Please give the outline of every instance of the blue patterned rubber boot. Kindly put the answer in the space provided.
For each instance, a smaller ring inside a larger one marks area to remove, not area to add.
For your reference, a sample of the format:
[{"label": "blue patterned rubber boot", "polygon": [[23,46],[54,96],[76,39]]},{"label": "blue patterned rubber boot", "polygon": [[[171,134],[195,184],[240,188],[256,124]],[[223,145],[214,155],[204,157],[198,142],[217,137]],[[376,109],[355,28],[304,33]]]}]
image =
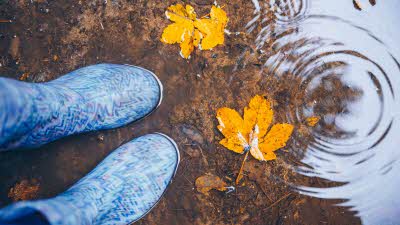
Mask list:
[{"label": "blue patterned rubber boot", "polygon": [[114,128],[122,126],[146,116],[156,109],[162,98],[162,85],[156,76],[151,72],[142,68],[126,65],[100,64],[79,69],[50,82],[44,83],[28,83],[0,77],[0,151],[18,148],[34,148],[66,136],[84,132]]},{"label": "blue patterned rubber boot", "polygon": [[108,225],[129,224],[138,220],[148,213],[158,202],[175,174],[179,163],[179,151],[174,141],[162,134],[149,134],[136,139],[122,146],[113,152],[90,173],[76,184],[64,193],[54,198],[45,200],[19,202],[0,210],[0,224],[17,224],[21,221],[31,221],[30,225],[36,220],[41,220],[40,224],[63,225],[78,225],[101,224]]}]

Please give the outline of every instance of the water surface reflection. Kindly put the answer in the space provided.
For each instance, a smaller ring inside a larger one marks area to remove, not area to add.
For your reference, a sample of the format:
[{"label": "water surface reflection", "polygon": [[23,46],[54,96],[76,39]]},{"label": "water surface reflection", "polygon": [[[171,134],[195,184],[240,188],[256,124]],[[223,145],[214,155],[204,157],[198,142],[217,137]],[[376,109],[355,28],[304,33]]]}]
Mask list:
[{"label": "water surface reflection", "polygon": [[296,182],[292,183],[301,194],[328,199],[346,199],[342,206],[347,206],[356,211],[364,224],[399,224],[400,202],[396,186],[400,185],[400,152],[397,147],[400,143],[396,133],[400,130],[399,114],[400,110],[398,97],[400,90],[400,66],[398,61],[400,45],[393,39],[400,37],[398,17],[399,2],[394,0],[372,4],[360,12],[353,7],[351,1],[344,0],[336,1],[308,1],[304,0],[268,1],[264,2],[253,0],[255,7],[255,16],[246,26],[248,33],[256,33],[255,43],[258,50],[263,72],[282,78],[289,77],[296,77],[300,80],[298,84],[303,103],[297,105],[295,109],[287,109],[287,121],[298,124],[308,116],[317,115],[321,117],[321,121],[311,132],[311,138],[306,140],[297,137],[291,152],[302,165],[293,165],[293,170],[302,176],[327,180],[332,183],[329,188],[316,187]]}]

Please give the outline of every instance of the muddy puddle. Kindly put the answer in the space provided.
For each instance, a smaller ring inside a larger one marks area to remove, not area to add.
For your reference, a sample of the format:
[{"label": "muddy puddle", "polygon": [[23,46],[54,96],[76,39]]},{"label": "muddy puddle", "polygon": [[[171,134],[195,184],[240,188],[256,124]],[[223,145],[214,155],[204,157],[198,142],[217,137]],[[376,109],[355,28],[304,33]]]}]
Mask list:
[{"label": "muddy puddle", "polygon": [[[397,0],[375,1],[369,0],[277,0],[219,1],[230,18],[228,29],[233,32],[240,31],[241,35],[226,35],[225,45],[210,51],[194,51],[190,60],[181,59],[177,46],[163,44],[159,41],[163,28],[169,23],[164,14],[165,8],[176,2],[129,0],[98,1],[1,0],[0,5],[0,74],[7,77],[22,78],[29,82],[42,82],[51,80],[80,67],[103,62],[138,65],[154,71],[161,79],[165,87],[164,102],[156,112],[146,119],[115,130],[102,131],[65,138],[36,150],[27,152],[9,152],[0,154],[0,207],[11,203],[15,196],[29,196],[33,199],[51,197],[65,190],[94,167],[115,148],[137,136],[152,132],[163,132],[173,137],[179,145],[182,158],[176,179],[159,205],[138,224],[399,224],[400,205],[396,190],[400,182],[396,132],[400,129],[398,96],[400,80],[399,14],[400,4]],[[243,157],[225,149],[217,143],[223,138],[217,129],[216,109],[226,106],[240,111],[256,93],[265,95],[274,100],[275,122],[287,122],[295,125],[295,131],[285,150],[280,150],[276,161],[262,163],[252,159],[247,162],[243,182],[231,193],[213,191],[207,196],[196,191],[195,179],[206,173],[217,175],[227,184],[233,185]],[[206,15],[214,1],[195,0],[183,2],[192,5],[200,15]],[[305,126],[305,118],[318,115],[321,119],[315,127]],[[25,185],[29,188],[26,195],[22,189]]]}]

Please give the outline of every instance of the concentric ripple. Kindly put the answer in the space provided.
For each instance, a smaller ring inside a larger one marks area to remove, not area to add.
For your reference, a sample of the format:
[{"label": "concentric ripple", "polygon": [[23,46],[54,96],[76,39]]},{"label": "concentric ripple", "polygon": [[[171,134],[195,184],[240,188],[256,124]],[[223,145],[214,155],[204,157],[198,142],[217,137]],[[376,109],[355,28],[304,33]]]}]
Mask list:
[{"label": "concentric ripple", "polygon": [[297,22],[305,18],[306,15],[309,8],[310,1],[306,0],[270,0],[270,4],[269,5],[274,9],[277,22],[285,24]]},{"label": "concentric ripple", "polygon": [[[308,129],[310,133],[309,138],[302,138],[305,134],[297,134],[291,152],[303,166],[293,166],[293,170],[302,176],[313,178],[319,178],[332,182],[331,188],[315,187],[297,182],[293,184],[300,193],[316,197],[330,199],[346,199],[342,206],[347,206],[356,211],[364,224],[399,224],[400,203],[397,188],[400,184],[400,152],[398,148],[400,141],[397,134],[400,129],[399,113],[400,109],[398,98],[400,91],[400,64],[383,41],[367,30],[337,17],[317,15],[302,16],[300,22],[296,20],[287,26],[282,26],[272,21],[264,24],[251,21],[248,25],[249,31],[253,30],[252,26],[262,26],[255,41],[258,49],[263,55],[258,58],[262,61],[265,74],[273,74],[282,80],[290,78],[298,81],[296,97],[303,99],[303,103],[297,105],[295,109],[287,109],[287,121],[294,124],[303,124],[307,117],[317,115],[322,118],[316,127]],[[286,7],[282,3],[280,8],[287,11],[283,14],[275,13],[276,19],[280,15],[295,18],[305,14],[291,10],[302,8]],[[268,21],[258,17],[257,21]],[[295,6],[289,0],[285,3]]]},{"label": "concentric ripple", "polygon": [[265,1],[253,0],[252,1],[255,7],[255,17],[250,21],[248,23],[246,27],[248,31],[252,31],[259,23],[264,25],[268,24],[273,20],[275,25],[291,26],[303,20],[307,15],[310,4],[310,0],[269,0]]}]

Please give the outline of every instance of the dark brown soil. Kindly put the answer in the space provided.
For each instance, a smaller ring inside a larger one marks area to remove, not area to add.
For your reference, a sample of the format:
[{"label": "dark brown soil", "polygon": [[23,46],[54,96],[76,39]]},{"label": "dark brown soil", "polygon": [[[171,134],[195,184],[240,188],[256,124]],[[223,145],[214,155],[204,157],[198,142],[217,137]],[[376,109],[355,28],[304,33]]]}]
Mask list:
[{"label": "dark brown soil", "polygon": [[[297,80],[288,76],[280,80],[271,75],[260,73],[260,63],[250,53],[255,51],[251,35],[226,36],[225,45],[210,51],[194,51],[190,60],[183,60],[178,53],[178,46],[162,44],[159,40],[163,29],[169,22],[164,15],[165,8],[177,1],[128,0],[0,0],[0,19],[13,21],[0,23],[0,75],[17,79],[22,78],[29,82],[42,82],[51,80],[80,67],[103,62],[138,65],[154,71],[161,79],[165,87],[164,102],[154,114],[142,121],[117,129],[68,137],[37,150],[24,152],[8,152],[0,154],[0,207],[12,202],[8,195],[10,189],[23,180],[38,179],[41,183],[36,198],[52,197],[66,189],[92,169],[115,148],[137,136],[156,131],[165,133],[174,138],[180,147],[181,163],[176,177],[165,196],[155,209],[137,224],[309,224],[359,224],[360,220],[349,209],[333,206],[341,200],[324,200],[302,196],[291,189],[284,181],[301,179],[302,184],[325,186],[323,181],[300,178],[287,168],[291,160],[285,151],[279,151],[278,160],[264,163],[251,159],[247,162],[245,169],[246,176],[234,192],[228,194],[214,190],[207,196],[197,191],[194,184],[197,177],[209,173],[217,175],[229,185],[233,185],[243,157],[225,149],[217,143],[222,137],[216,128],[215,114],[218,108],[226,106],[241,111],[255,93],[265,95],[274,100],[278,116],[274,119],[279,122],[285,119],[278,114],[300,104],[302,94]],[[224,5],[230,19],[228,27],[232,31],[243,31],[246,23],[253,15],[252,1],[231,0],[218,3]],[[200,15],[206,15],[213,1],[206,0],[183,1],[192,4]],[[293,138],[307,136],[307,128],[299,124],[295,124],[298,131]]]}]

